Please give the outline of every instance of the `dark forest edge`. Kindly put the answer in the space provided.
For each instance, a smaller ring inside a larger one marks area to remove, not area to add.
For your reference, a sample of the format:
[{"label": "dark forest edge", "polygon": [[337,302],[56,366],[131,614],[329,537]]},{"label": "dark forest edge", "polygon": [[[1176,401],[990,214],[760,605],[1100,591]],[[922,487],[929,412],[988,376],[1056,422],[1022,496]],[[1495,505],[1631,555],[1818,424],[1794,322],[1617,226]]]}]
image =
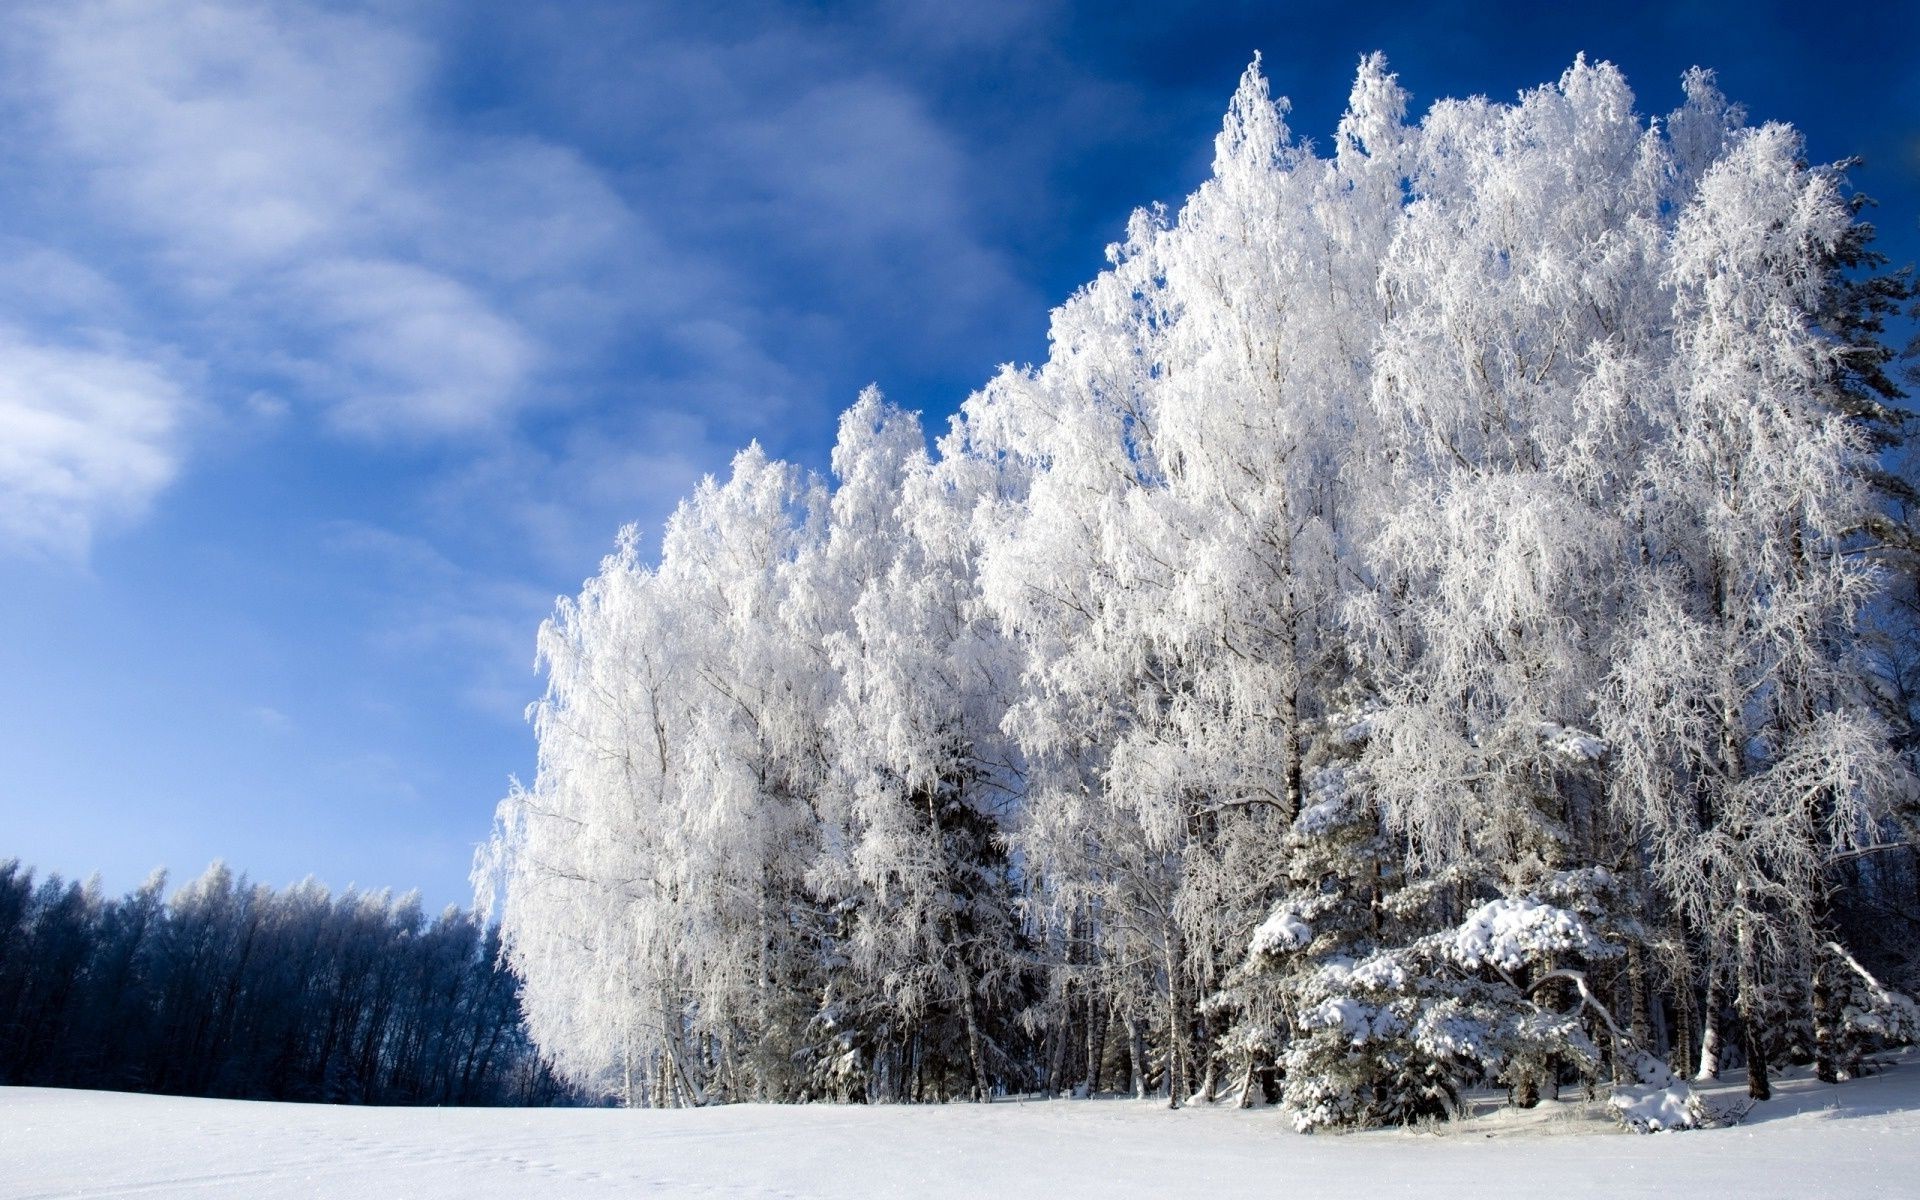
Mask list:
[{"label": "dark forest edge", "polygon": [[451,906],[430,919],[415,893],[329,889],[310,879],[278,891],[217,864],[167,897],[163,870],[119,899],[104,895],[97,881],[76,882],[52,873],[40,881],[17,860],[0,860],[0,1084],[111,1089],[208,1097],[398,1105],[545,1105],[573,1101],[577,1095],[546,1069],[524,1031],[516,981],[498,959],[499,932],[475,913]]}]

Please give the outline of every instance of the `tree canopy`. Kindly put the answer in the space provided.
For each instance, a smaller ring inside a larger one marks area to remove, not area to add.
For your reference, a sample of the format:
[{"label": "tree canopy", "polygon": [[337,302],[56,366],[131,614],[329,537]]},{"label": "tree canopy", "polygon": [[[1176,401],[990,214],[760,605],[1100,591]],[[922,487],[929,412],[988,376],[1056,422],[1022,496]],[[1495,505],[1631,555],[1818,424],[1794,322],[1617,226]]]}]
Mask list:
[{"label": "tree canopy", "polygon": [[1697,70],[1669,116],[1644,118],[1617,68],[1584,60],[1512,102],[1441,100],[1420,119],[1379,55],[1362,61],[1345,114],[1325,149],[1295,135],[1255,61],[1228,105],[1209,178],[1179,209],[1136,212],[1105,271],[1054,311],[1046,362],[1000,370],[930,449],[917,419],[868,390],[842,418],[828,480],[748,449],[679,507],[652,562],[635,530],[541,630],[538,777],[504,801],[475,877],[502,899],[504,951],[524,980],[532,1035],[568,1078],[638,1105],[744,1098],[926,1099],[1041,1088],[1280,1099],[1302,1129],[1448,1114],[1466,1087],[1499,1082],[1521,1103],[1583,1076],[1666,1095],[1735,1054],[1763,1096],[1768,1062],[1814,1060],[1828,1079],[1856,1072],[1876,1041],[1912,1032],[1916,905],[1912,612],[1902,491],[1883,457],[1905,428],[1878,323],[1910,293],[1874,264],[1843,172],[1809,165],[1790,126],[1752,124]]}]

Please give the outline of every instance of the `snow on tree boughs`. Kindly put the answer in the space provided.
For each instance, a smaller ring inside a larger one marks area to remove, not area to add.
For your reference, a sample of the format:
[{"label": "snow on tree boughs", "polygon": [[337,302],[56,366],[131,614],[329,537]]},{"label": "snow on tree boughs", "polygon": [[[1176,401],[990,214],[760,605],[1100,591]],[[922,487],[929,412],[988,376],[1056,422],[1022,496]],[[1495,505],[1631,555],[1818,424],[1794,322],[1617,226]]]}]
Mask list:
[{"label": "snow on tree boughs", "polygon": [[[1510,102],[1440,100],[1421,116],[1377,54],[1364,59],[1327,151],[1296,135],[1255,61],[1228,102],[1209,179],[1179,206],[1136,212],[1102,272],[1053,311],[1046,361],[999,371],[929,451],[917,419],[866,391],[842,419],[828,481],[750,449],[680,509],[652,566],[632,535],[541,632],[540,775],[503,802],[484,877],[502,886],[505,942],[541,1045],[570,1077],[649,1104],[732,1098],[932,1099],[1031,1089],[1281,1100],[1301,1127],[1395,1122],[1452,1112],[1464,1087],[1499,1082],[1523,1105],[1561,1083],[1615,1076],[1630,1124],[1684,1124],[1665,1075],[1736,1037],[1759,1095],[1770,1059],[1821,1054],[1825,1076],[1852,1071],[1870,1046],[1912,1036],[1913,945],[1869,913],[1913,913],[1919,867],[1888,835],[1913,817],[1913,722],[1895,678],[1920,678],[1910,606],[1891,605],[1879,555],[1902,517],[1872,458],[1899,423],[1854,401],[1890,402],[1872,317],[1900,290],[1847,276],[1871,258],[1838,172],[1808,167],[1791,128],[1755,127],[1696,70],[1674,114],[1643,118],[1619,69],[1586,60]],[[1892,632],[1864,651],[1869,620]]]}]

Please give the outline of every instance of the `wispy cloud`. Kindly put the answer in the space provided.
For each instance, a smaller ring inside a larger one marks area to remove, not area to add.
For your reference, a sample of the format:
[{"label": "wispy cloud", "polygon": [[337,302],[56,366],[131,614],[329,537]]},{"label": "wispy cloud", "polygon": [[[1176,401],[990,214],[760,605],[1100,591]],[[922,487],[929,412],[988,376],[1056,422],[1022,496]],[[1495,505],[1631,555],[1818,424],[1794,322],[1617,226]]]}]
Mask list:
[{"label": "wispy cloud", "polygon": [[686,7],[652,5],[636,21],[629,6],[503,13],[508,29],[539,52],[513,61],[540,65],[514,78],[524,102],[597,155],[643,145],[647,153],[622,164],[622,186],[653,227],[672,230],[677,248],[719,269],[717,285],[696,310],[663,314],[670,324],[721,315],[756,344],[788,361],[851,368],[846,359],[950,354],[957,342],[1005,322],[1010,306],[1045,310],[1013,260],[992,237],[978,199],[999,184],[1001,147],[967,148],[933,108],[926,80],[911,68],[928,44],[1001,36],[1022,18],[1016,6],[984,5],[978,19],[952,20],[932,9],[849,13],[841,21],[753,4],[706,18]]},{"label": "wispy cloud", "polygon": [[[115,412],[199,400],[215,419],[194,426],[196,437],[279,437],[287,454],[316,431],[378,454],[397,444],[410,454],[386,520],[469,542],[474,523],[529,539],[522,568],[587,567],[621,519],[658,523],[680,490],[752,436],[782,452],[818,455],[833,410],[876,375],[908,404],[946,402],[904,390],[885,364],[939,378],[965,346],[969,378],[997,362],[982,331],[1042,327],[1043,300],[994,224],[1010,203],[1035,200],[1014,169],[1033,160],[1031,145],[965,139],[943,119],[937,85],[907,67],[1036,43],[1047,5],[908,5],[836,16],[757,8],[712,21],[676,6],[480,7],[482,32],[455,30],[465,11],[364,0],[23,0],[0,31],[0,118],[19,153],[0,167],[6,210],[34,253],[0,253],[0,315],[49,347],[111,346],[123,378],[146,380]],[[168,465],[144,475],[143,504],[202,451],[177,414],[144,440]],[[1040,141],[1091,93],[1083,79],[1060,84],[1060,110],[1023,113],[1015,129]],[[141,503],[105,500],[70,510],[70,532]]]},{"label": "wispy cloud", "polygon": [[107,345],[64,345],[38,342],[16,328],[0,325],[0,540],[54,559],[82,560],[97,529],[104,524],[135,519],[176,473],[182,421],[189,404],[177,382],[157,364]]},{"label": "wispy cloud", "polygon": [[597,174],[563,149],[533,140],[465,133],[435,118],[430,88],[437,60],[426,42],[369,14],[299,5],[154,0],[144,3],[54,3],[32,7],[6,40],[20,120],[42,134],[32,148],[55,177],[66,179],[105,240],[132,238],[139,252],[119,265],[182,310],[228,367],[282,374],[344,430],[372,436],[491,432],[531,399],[560,315],[545,304],[553,291],[578,289],[586,267],[621,241],[630,214]]},{"label": "wispy cloud", "polygon": [[551,606],[553,597],[539,588],[471,569],[458,563],[425,538],[366,522],[338,521],[326,528],[319,550],[340,564],[340,573],[358,581],[368,594],[355,600],[372,616],[364,635],[375,652],[397,664],[411,678],[432,675],[436,689],[491,717],[517,723],[531,688],[534,631]]},{"label": "wispy cloud", "polygon": [[531,567],[557,587],[572,590],[612,547],[621,526],[640,521],[645,544],[657,547],[661,521],[704,475],[724,468],[736,446],[717,437],[710,423],[693,413],[637,410],[618,421],[566,428],[547,445],[527,440],[508,445],[440,477],[426,498],[437,525],[450,526],[475,513],[486,513],[497,535],[526,548]]}]

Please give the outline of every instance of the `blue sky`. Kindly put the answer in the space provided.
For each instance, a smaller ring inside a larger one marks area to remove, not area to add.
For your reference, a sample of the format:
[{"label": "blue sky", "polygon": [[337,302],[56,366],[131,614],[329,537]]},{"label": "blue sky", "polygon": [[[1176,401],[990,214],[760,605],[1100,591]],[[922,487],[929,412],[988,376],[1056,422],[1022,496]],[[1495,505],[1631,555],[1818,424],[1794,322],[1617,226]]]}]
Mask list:
[{"label": "blue sky", "polygon": [[158,864],[187,877],[218,856],[264,880],[421,888],[429,905],[467,899],[467,864],[511,775],[532,772],[533,631],[558,594],[576,590],[625,521],[656,531],[677,498],[748,440],[823,468],[834,416],[869,380],[938,423],[999,363],[1042,356],[1047,309],[1095,272],[1134,205],[1178,199],[1200,181],[1236,74],[1257,49],[1300,134],[1327,139],[1361,52],[1383,49],[1417,103],[1476,92],[1499,98],[1552,79],[1581,51],[1622,65],[1648,113],[1672,108],[1685,67],[1707,65],[1755,118],[1793,120],[1817,161],[1864,154],[1884,248],[1902,263],[1920,256],[1920,21],[1910,3],[1573,5],[1303,3],[1198,7],[969,3],[738,5],[14,0],[0,34],[0,628],[0,855],[125,889]]}]

